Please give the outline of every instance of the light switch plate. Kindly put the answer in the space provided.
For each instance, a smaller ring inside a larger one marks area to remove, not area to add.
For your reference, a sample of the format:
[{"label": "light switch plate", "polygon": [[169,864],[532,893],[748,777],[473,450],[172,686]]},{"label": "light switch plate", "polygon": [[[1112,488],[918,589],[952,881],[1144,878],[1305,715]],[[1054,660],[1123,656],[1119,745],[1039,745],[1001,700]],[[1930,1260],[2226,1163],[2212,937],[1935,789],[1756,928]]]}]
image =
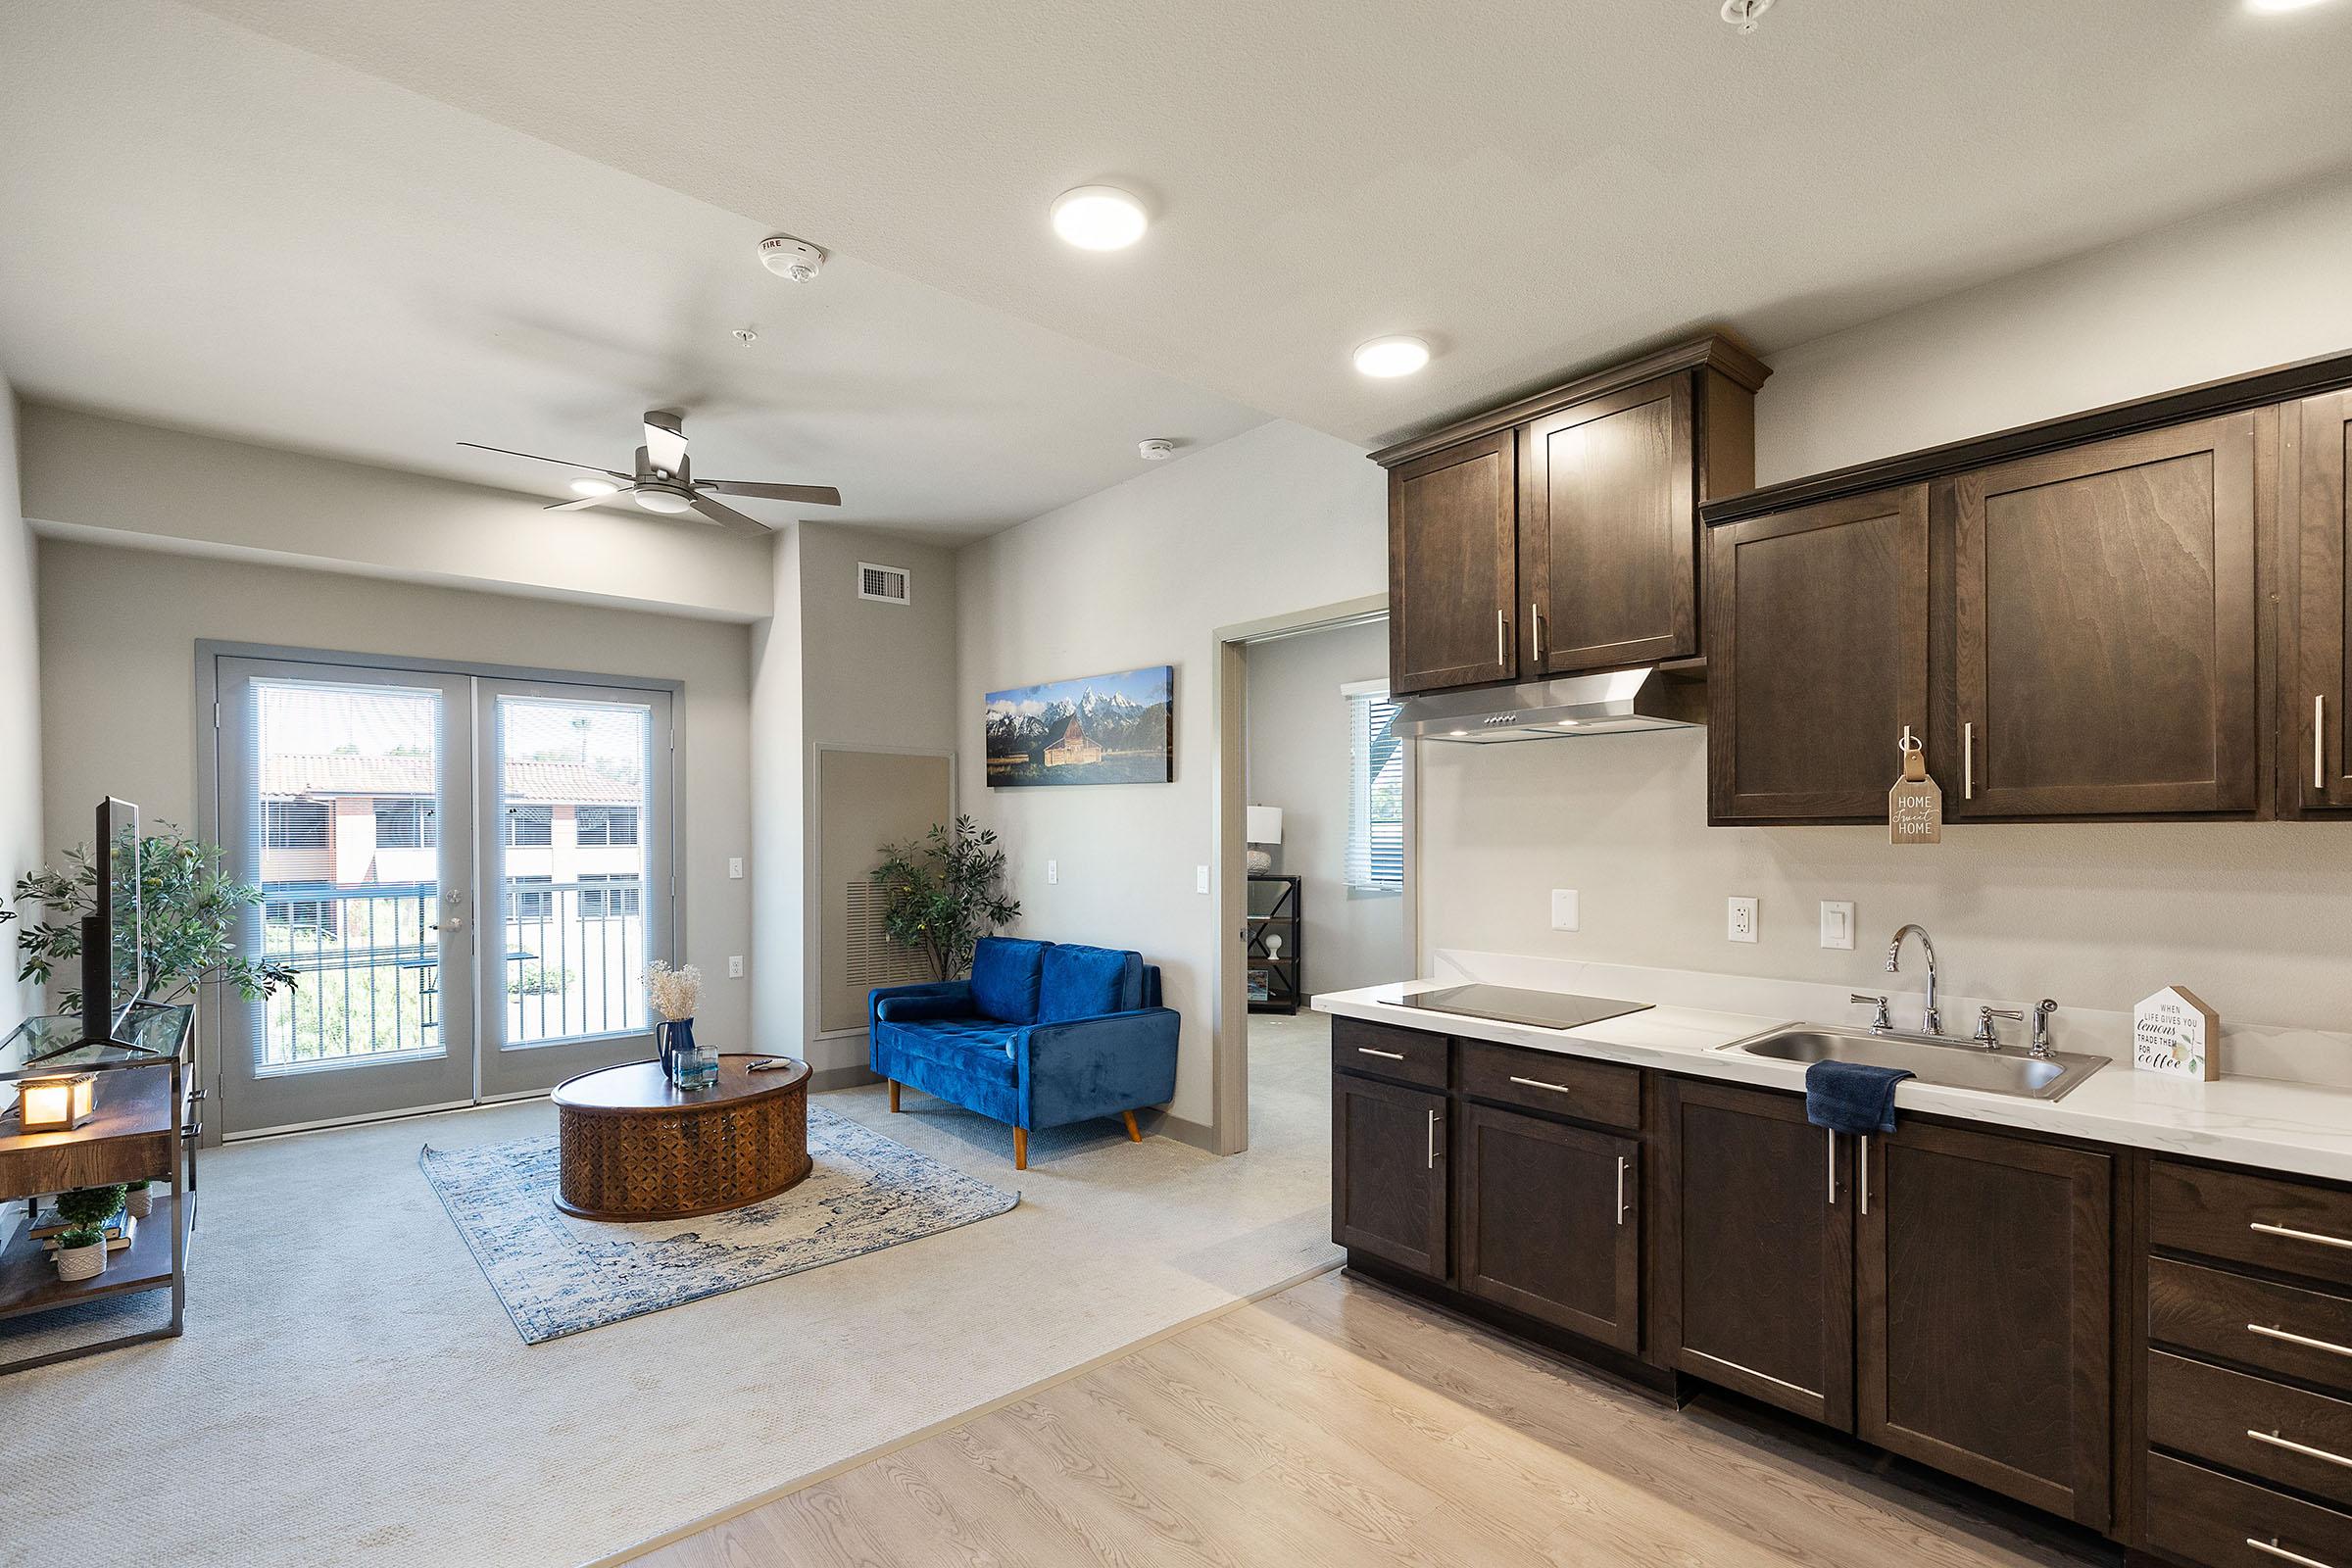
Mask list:
[{"label": "light switch plate", "polygon": [[1550,923],[1553,930],[1574,932],[1579,930],[1579,891],[1572,889],[1552,889],[1550,896]]},{"label": "light switch plate", "polygon": [[1049,885],[1056,885],[1058,881],[1058,859],[1049,858],[1046,863],[1046,880]]},{"label": "light switch plate", "polygon": [[1850,902],[1823,900],[1819,906],[1819,945],[1822,949],[1852,950],[1854,946],[1855,905]]},{"label": "light switch plate", "polygon": [[1206,896],[1210,891],[1210,867],[1205,864],[1199,864],[1196,873],[1196,893]]},{"label": "light switch plate", "polygon": [[1728,902],[1727,939],[1732,942],[1752,944],[1758,941],[1758,900],[1753,897],[1731,897]]},{"label": "light switch plate", "polygon": [[745,959],[740,956],[730,956],[728,959],[728,974],[730,978],[742,978],[745,972],[744,967]]},{"label": "light switch plate", "polygon": [[745,861],[743,858],[738,857],[729,858],[728,865],[728,874],[731,879],[741,879],[745,874]]}]

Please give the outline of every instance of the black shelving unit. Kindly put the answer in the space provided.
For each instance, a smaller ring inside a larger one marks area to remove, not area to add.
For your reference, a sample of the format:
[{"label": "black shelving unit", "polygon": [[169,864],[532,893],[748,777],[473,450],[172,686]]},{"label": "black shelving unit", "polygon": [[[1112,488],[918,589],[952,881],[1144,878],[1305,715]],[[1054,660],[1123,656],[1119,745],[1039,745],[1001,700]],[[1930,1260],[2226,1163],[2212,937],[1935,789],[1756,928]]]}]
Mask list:
[{"label": "black shelving unit", "polygon": [[1302,966],[1302,880],[1301,876],[1252,872],[1250,876],[1247,954],[1250,1011],[1296,1015],[1306,994]]}]

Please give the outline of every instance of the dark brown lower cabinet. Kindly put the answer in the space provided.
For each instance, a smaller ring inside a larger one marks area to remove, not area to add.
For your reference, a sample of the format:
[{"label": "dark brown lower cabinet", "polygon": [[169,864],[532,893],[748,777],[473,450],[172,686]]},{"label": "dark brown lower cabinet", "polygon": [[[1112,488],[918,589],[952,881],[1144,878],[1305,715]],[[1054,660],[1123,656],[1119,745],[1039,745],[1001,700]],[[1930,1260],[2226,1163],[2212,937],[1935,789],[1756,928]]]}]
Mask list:
[{"label": "dark brown lower cabinet", "polygon": [[1991,1133],[1906,1120],[1894,1134],[1864,1141],[1855,1204],[1860,1229],[1857,1434],[1868,1442],[2088,1526],[2109,1527],[2112,1490],[2112,1161],[2104,1154]]},{"label": "dark brown lower cabinet", "polygon": [[1845,1431],[1854,1420],[1854,1237],[1847,1142],[1806,1122],[1801,1096],[1669,1078],[1662,1083],[1666,1124],[1664,1193],[1658,1210],[1661,1261],[1655,1328],[1662,1350],[1679,1369]]},{"label": "dark brown lower cabinet", "polygon": [[1457,1258],[1462,1291],[1630,1353],[1640,1348],[1640,1142],[1475,1103],[1462,1104],[1456,1133]]},{"label": "dark brown lower cabinet", "polygon": [[1447,1274],[1447,1162],[1446,1153],[1447,1101],[1444,1094],[1384,1083],[1339,1072],[1333,1079],[1334,1242],[1441,1281]]}]

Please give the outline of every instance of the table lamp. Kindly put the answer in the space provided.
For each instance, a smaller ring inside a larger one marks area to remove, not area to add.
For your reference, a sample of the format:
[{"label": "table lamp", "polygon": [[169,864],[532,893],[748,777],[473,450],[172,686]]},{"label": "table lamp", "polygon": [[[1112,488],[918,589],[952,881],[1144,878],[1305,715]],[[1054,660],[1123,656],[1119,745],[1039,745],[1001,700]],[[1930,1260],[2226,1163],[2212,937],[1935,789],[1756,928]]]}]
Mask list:
[{"label": "table lamp", "polygon": [[1247,858],[1249,871],[1253,874],[1265,874],[1273,868],[1273,858],[1270,852],[1261,846],[1279,846],[1282,842],[1282,808],[1252,805],[1247,808],[1246,842],[1250,846]]},{"label": "table lamp", "polygon": [[79,1127],[93,1115],[95,1073],[82,1072],[23,1079],[20,1083],[19,1111],[22,1130],[26,1133],[64,1131]]}]

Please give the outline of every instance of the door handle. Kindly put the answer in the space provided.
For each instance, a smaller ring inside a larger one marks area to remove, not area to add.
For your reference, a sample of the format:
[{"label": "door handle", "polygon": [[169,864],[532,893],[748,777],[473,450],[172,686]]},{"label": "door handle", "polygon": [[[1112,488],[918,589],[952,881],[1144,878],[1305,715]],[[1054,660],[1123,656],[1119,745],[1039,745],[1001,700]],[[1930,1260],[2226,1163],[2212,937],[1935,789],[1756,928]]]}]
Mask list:
[{"label": "door handle", "polygon": [[1973,765],[1974,760],[1973,721],[1964,723],[1963,731],[1964,778],[1964,800],[1972,800],[1974,793],[1974,780]]},{"label": "door handle", "polygon": [[1866,1217],[1869,1213],[1869,1135],[1859,1135],[1859,1177],[1860,1214]]},{"label": "door handle", "polygon": [[1495,612],[1495,636],[1496,663],[1507,668],[1508,662],[1507,647],[1508,621],[1508,612],[1498,609]]},{"label": "door handle", "polygon": [[1437,1150],[1437,1132],[1440,1114],[1436,1109],[1428,1111],[1426,1168],[1434,1171]]},{"label": "door handle", "polygon": [[2249,1323],[2245,1326],[2248,1333],[2341,1356],[2352,1357],[2352,1348],[2305,1336],[2275,1327]]},{"label": "door handle", "polygon": [[2276,1433],[2265,1433],[2248,1428],[2244,1434],[2248,1439],[2303,1456],[2316,1459],[2352,1470],[2352,1458],[2286,1439]]},{"label": "door handle", "polygon": [[1616,1158],[1616,1223],[1620,1228],[1625,1224],[1628,1208],[1626,1197],[1626,1180],[1628,1168],[1628,1159],[1621,1155]]},{"label": "door handle", "polygon": [[1507,1078],[1512,1084],[1541,1089],[1563,1094],[1573,1093],[1570,1086],[1512,1075]]},{"label": "door handle", "polygon": [[1837,1133],[1831,1129],[1827,1135],[1827,1177],[1828,1202],[1830,1206],[1836,1206],[1836,1147]]},{"label": "door handle", "polygon": [[1401,1053],[1392,1052],[1363,1047],[1356,1047],[1357,1054],[1393,1060],[1403,1060],[1406,1056]]},{"label": "door handle", "polygon": [[2352,1240],[2293,1228],[2266,1222],[2249,1222],[2249,1228],[2254,1231],[2335,1248],[2352,1250]]},{"label": "door handle", "polygon": [[2313,786],[2316,791],[2326,789],[2325,751],[2325,694],[2315,695],[2313,753]]},{"label": "door handle", "polygon": [[1532,600],[1530,605],[1531,620],[1531,656],[1533,662],[1540,666],[1544,659],[1544,619],[1539,604]]},{"label": "door handle", "polygon": [[2279,1546],[2275,1537],[2268,1543],[2250,1537],[2245,1539],[2245,1544],[2249,1547],[2300,1568],[2332,1568],[2332,1565]]}]

